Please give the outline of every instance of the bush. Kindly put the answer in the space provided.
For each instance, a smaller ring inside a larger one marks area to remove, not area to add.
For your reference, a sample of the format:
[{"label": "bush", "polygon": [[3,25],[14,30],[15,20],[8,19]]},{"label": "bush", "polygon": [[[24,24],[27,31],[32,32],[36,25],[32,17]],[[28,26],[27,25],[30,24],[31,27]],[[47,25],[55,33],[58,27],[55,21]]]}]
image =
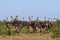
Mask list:
[{"label": "bush", "polygon": [[0,26],[0,35],[5,34],[7,34],[8,28],[7,29],[6,25],[2,25],[4,26]]},{"label": "bush", "polygon": [[52,33],[52,35],[50,35],[54,38],[60,37],[60,21],[56,21],[57,25],[54,25],[50,30]]},{"label": "bush", "polygon": [[30,32],[27,28],[27,26],[24,26],[26,27],[22,28],[20,32],[23,33],[29,33]]}]

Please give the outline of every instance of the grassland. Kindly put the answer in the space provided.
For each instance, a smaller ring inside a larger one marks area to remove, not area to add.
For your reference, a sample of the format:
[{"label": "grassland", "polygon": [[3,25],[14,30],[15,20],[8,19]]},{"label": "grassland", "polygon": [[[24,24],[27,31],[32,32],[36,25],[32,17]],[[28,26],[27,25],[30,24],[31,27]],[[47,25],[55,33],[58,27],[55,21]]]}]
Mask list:
[{"label": "grassland", "polygon": [[52,34],[46,34],[34,33],[27,34],[23,33],[18,34],[20,35],[10,36],[0,36],[0,40],[60,40],[60,39],[53,38],[52,39],[50,35]]}]

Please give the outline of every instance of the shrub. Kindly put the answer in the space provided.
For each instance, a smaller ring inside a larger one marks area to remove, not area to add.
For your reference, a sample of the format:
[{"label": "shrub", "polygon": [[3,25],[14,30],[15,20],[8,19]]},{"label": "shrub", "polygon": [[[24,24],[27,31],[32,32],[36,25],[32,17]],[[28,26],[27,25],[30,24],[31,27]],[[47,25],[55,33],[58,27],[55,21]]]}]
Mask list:
[{"label": "shrub", "polygon": [[50,30],[52,33],[52,35],[50,35],[54,38],[60,37],[60,21],[56,21],[57,25],[54,25]]}]

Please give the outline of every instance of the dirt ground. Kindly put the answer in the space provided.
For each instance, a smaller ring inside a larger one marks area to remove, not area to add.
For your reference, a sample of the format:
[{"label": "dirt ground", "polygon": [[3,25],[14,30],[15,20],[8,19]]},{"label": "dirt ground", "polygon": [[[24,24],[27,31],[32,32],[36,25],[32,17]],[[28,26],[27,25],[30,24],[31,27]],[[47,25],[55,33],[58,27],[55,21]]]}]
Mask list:
[{"label": "dirt ground", "polygon": [[46,34],[34,33],[29,34],[21,33],[19,35],[11,36],[0,36],[0,40],[56,40],[58,39],[54,39],[50,37],[50,34]]}]

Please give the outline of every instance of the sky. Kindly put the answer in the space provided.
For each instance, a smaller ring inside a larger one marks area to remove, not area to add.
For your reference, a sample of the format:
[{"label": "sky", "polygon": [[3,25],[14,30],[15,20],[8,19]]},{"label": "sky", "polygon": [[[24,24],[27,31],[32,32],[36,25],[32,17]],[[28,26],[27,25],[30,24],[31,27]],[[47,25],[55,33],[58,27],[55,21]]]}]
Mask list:
[{"label": "sky", "polygon": [[45,15],[48,19],[49,17],[52,18],[60,18],[60,0],[0,0],[0,20],[6,19],[6,17],[8,17],[10,21],[10,16],[16,17],[14,16],[18,15],[20,21],[21,18],[21,21],[24,16],[25,20],[27,20],[29,16],[33,16],[35,20],[37,16],[38,16],[42,21]]}]

